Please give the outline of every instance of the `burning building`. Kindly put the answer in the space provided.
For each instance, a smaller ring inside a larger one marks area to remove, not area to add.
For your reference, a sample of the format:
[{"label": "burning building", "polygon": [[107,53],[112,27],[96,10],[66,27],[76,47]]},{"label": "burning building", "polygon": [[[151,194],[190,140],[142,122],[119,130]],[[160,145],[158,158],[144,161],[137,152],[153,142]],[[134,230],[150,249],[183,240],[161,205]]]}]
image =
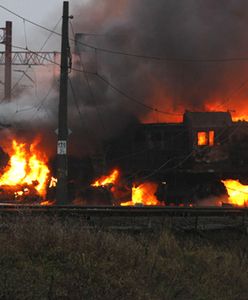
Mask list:
[{"label": "burning building", "polygon": [[[240,180],[244,182],[248,180],[248,156],[248,123],[243,121],[233,122],[230,112],[192,112],[186,111],[182,123],[170,123],[140,124],[106,147],[106,152],[103,156],[106,169],[111,168],[118,165],[124,178],[128,178],[129,189],[133,194],[137,194],[137,188],[149,182],[153,184],[152,196],[156,195],[155,205],[171,204],[175,205],[184,204],[188,205],[196,204],[209,197],[220,197],[227,193],[225,186],[221,180],[228,179]],[[146,194],[147,200],[153,198],[147,194],[151,189],[147,189]],[[139,199],[145,199],[140,194]],[[139,201],[144,204],[144,200]],[[135,203],[126,201],[130,204]],[[243,143],[239,142],[241,138]]]},{"label": "burning building", "polygon": [[[248,123],[244,121],[233,122],[230,112],[192,112],[186,111],[182,123],[169,123],[137,124],[112,141],[105,144],[101,155],[94,161],[95,154],[91,158],[92,170],[87,182],[80,181],[78,170],[73,180],[68,181],[68,188],[71,184],[69,197],[73,203],[84,205],[178,205],[197,205],[204,202],[208,197],[221,197],[228,194],[231,202],[240,205],[246,205],[248,175]],[[3,147],[1,153],[0,200],[24,203],[41,203],[45,205],[51,204],[55,201],[56,179],[46,156],[38,147],[39,141],[28,143],[13,139],[10,147]],[[83,166],[77,161],[74,166],[75,170]],[[242,196],[237,201],[237,192],[241,192]]]}]

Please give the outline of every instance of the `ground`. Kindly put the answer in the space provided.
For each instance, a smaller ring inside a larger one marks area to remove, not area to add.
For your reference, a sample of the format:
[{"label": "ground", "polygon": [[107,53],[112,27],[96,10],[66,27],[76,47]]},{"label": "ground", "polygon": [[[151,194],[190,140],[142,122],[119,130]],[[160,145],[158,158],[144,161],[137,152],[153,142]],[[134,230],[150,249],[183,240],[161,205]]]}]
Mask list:
[{"label": "ground", "polygon": [[208,299],[215,300],[246,300],[248,296],[248,235],[241,230],[209,232],[174,232],[170,229],[165,228],[146,232],[120,232],[104,228],[89,228],[84,220],[41,216],[20,216],[16,217],[0,218],[0,299],[100,299],[146,300],[177,299],[185,300],[192,299],[203,300]]}]

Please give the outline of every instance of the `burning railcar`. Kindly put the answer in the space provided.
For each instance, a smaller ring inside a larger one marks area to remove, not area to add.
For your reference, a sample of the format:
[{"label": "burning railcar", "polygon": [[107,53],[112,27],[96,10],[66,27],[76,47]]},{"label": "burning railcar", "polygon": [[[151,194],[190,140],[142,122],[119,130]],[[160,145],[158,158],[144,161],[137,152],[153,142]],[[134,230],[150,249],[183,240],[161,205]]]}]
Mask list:
[{"label": "burning railcar", "polygon": [[[107,143],[102,152],[95,154],[87,164],[83,164],[77,159],[73,165],[70,157],[70,179],[68,183],[69,201],[81,205],[189,205],[201,204],[210,197],[219,198],[234,191],[240,190],[244,191],[241,203],[248,203],[246,194],[248,179],[248,122],[242,121],[233,122],[230,112],[192,112],[186,111],[182,123],[169,123],[137,124],[113,141]],[[48,165],[48,160],[36,147],[36,141],[30,145],[13,140],[11,148],[4,152],[0,153],[2,162],[0,181],[0,201],[13,201],[23,203],[27,202],[48,204],[55,203],[56,187],[56,175]],[[240,197],[236,204],[240,205]],[[84,168],[90,164],[90,168]],[[94,182],[93,178],[98,178]]]},{"label": "burning railcar", "polygon": [[123,174],[123,178],[127,178],[130,185],[143,183],[149,181],[157,184],[155,195],[160,203],[177,205],[184,204],[189,205],[199,203],[209,197],[219,197],[227,192],[222,180],[229,179],[238,179],[244,183],[248,183],[248,123],[244,121],[233,122],[230,112],[193,112],[185,111],[182,123],[168,123],[140,124],[107,146],[103,155],[105,168],[112,168],[118,166]]}]

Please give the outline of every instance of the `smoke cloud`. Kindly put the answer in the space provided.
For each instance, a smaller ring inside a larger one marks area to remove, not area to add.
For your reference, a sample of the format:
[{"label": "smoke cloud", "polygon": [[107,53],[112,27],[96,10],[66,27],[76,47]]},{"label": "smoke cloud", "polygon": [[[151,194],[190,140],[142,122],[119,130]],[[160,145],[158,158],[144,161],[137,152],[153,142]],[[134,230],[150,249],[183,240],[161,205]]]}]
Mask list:
[{"label": "smoke cloud", "polygon": [[[203,110],[211,107],[220,110],[233,109],[242,106],[247,95],[247,86],[239,87],[248,78],[247,61],[236,61],[222,62],[217,60],[241,57],[247,57],[248,49],[248,40],[246,36],[246,31],[248,20],[248,2],[243,0],[227,1],[202,0],[196,1],[190,0],[182,1],[164,0],[152,1],[146,0],[100,1],[93,0],[84,5],[75,7],[75,32],[90,32],[103,34],[98,36],[82,36],[81,42],[87,43],[96,47],[136,54],[172,59],[203,60],[198,62],[182,61],[159,61],[112,54],[81,47],[81,55],[89,71],[101,74],[125,93],[149,106],[165,111],[182,113],[185,109],[194,110]],[[156,115],[147,109],[129,101],[124,97],[103,84],[100,79],[95,76],[89,76],[95,92],[100,94],[106,100],[99,100],[98,106],[105,105],[106,110],[109,106],[111,114],[121,115],[125,112],[135,115],[141,120],[156,120]],[[163,120],[169,120],[172,118],[161,114],[159,118]],[[111,120],[107,116],[105,122],[110,126]],[[91,63],[87,63],[91,56]],[[89,105],[86,100],[85,105]]]},{"label": "smoke cloud", "polygon": [[[118,135],[128,126],[141,121],[150,122],[181,121],[177,114],[181,114],[186,110],[202,110],[213,109],[222,110],[233,109],[247,111],[246,107],[248,71],[246,61],[207,61],[212,59],[220,60],[248,56],[248,40],[246,33],[248,18],[248,3],[244,0],[197,1],[189,0],[182,1],[166,0],[118,0],[92,0],[72,4],[71,10],[74,33],[95,33],[96,35],[81,34],[80,42],[92,45],[97,50],[78,44],[80,56],[73,56],[73,67],[93,73],[86,75],[82,72],[72,71],[69,84],[69,126],[72,132],[69,138],[73,153],[89,153],[101,148],[102,143]],[[39,131],[48,132],[52,138],[45,139],[52,145],[56,139],[58,95],[59,72],[48,71],[43,67],[39,67],[33,75],[31,69],[27,71],[33,82],[27,78],[18,85],[14,92],[12,102],[1,104],[0,118],[2,123],[11,124],[12,128],[36,132],[38,127]],[[133,54],[168,58],[162,61],[109,53],[99,50],[99,48],[109,49]],[[100,75],[125,94],[120,94],[98,76]],[[176,115],[160,114],[157,110],[166,111]],[[144,106],[154,107],[154,111]],[[145,105],[135,103],[134,99]],[[186,59],[186,61],[176,60],[172,59]],[[204,60],[195,62],[187,60]],[[75,48],[71,41],[71,49]]]}]

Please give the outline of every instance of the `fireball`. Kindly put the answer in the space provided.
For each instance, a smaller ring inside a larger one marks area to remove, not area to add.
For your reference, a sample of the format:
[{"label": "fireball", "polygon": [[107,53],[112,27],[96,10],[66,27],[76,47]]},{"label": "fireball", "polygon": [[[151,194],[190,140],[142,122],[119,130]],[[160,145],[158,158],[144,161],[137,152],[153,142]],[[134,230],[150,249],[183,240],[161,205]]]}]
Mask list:
[{"label": "fireball", "polygon": [[15,139],[12,142],[12,147],[9,154],[10,156],[10,160],[8,165],[5,169],[4,172],[0,178],[0,186],[9,186],[16,187],[25,186],[22,191],[16,190],[15,194],[19,196],[26,192],[27,194],[28,187],[34,187],[38,195],[44,197],[46,192],[46,187],[48,176],[50,172],[47,165],[47,158],[36,149],[36,144],[34,143],[30,145],[23,143],[18,143]]}]

